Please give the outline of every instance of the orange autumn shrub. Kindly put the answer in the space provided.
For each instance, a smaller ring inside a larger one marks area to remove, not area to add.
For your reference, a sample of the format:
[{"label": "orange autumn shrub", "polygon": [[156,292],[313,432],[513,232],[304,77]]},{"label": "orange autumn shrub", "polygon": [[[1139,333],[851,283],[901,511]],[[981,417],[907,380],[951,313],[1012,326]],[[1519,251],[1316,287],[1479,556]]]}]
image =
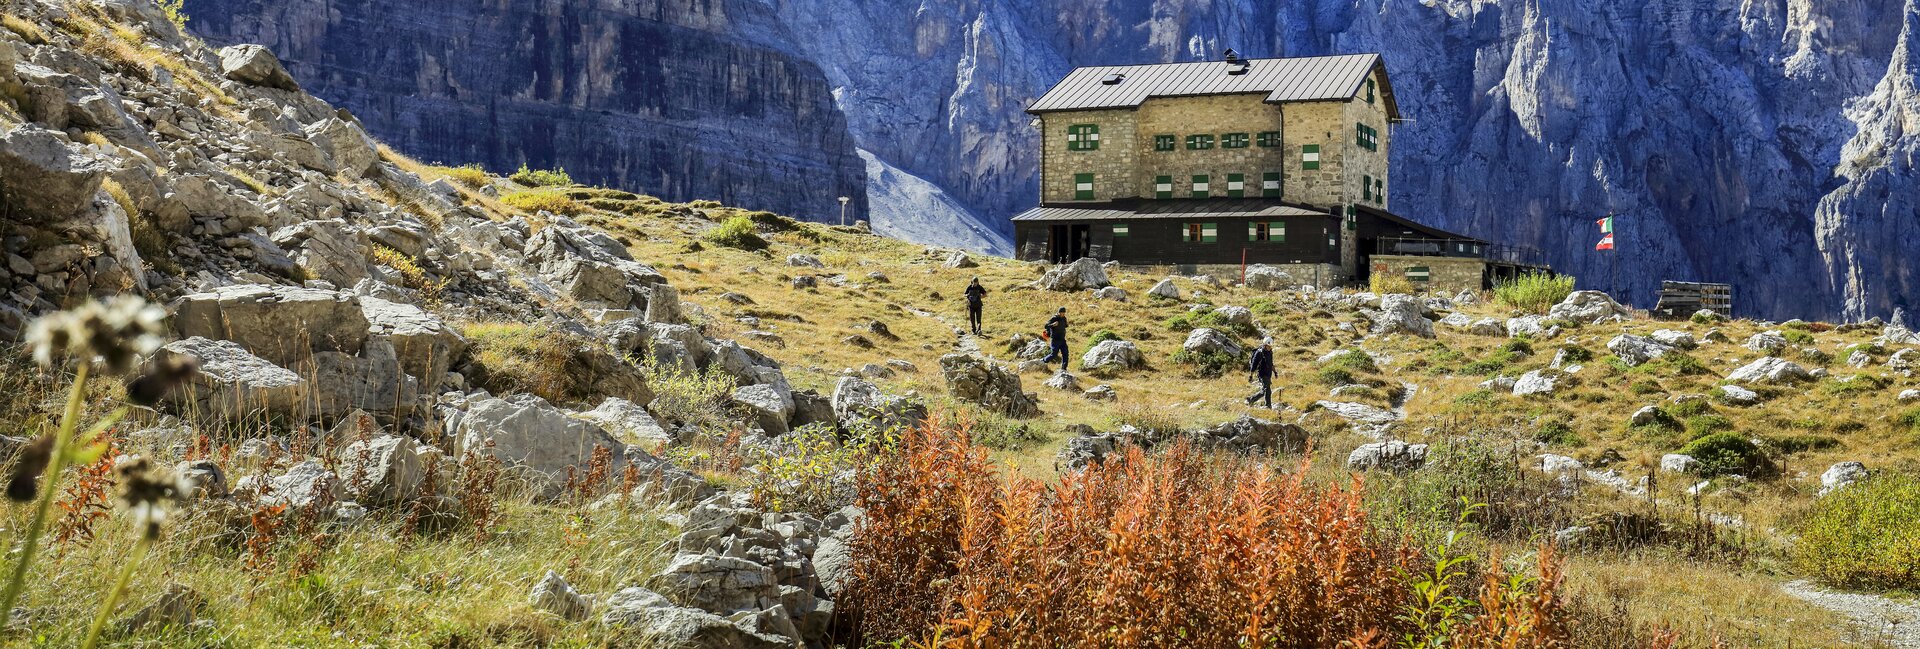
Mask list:
[{"label": "orange autumn shrub", "polygon": [[1208,456],[1183,446],[1155,455],[1131,449],[1124,458],[1050,484],[998,471],[983,448],[971,444],[967,426],[934,421],[903,436],[898,452],[880,461],[862,483],[861,503],[869,519],[854,540],[852,574],[843,599],[848,645],[959,648],[1014,647],[1568,647],[1556,562],[1543,551],[1540,576],[1510,576],[1495,568],[1451,584],[1461,608],[1442,625],[1425,619],[1410,582],[1433,573],[1434,560],[1406,540],[1385,538],[1368,524],[1357,482],[1348,488],[1317,486],[1257,462]]}]

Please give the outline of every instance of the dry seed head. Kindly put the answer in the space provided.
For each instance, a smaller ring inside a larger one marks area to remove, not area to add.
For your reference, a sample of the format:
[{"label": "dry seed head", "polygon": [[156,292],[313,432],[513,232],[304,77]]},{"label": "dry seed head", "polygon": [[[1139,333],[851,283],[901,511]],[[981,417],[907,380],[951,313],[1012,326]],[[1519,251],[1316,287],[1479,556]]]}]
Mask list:
[{"label": "dry seed head", "polygon": [[136,528],[147,540],[158,540],[166,521],[168,507],[185,492],[180,481],[155,468],[150,460],[139,454],[119,458],[115,464],[118,496],[134,519]]},{"label": "dry seed head", "polygon": [[71,358],[100,364],[110,371],[117,373],[126,372],[142,357],[154,351],[164,342],[161,337],[166,311],[135,296],[117,296],[104,300],[91,302],[76,309],[51,313],[36,319],[29,327],[26,340],[35,362],[47,368]]}]

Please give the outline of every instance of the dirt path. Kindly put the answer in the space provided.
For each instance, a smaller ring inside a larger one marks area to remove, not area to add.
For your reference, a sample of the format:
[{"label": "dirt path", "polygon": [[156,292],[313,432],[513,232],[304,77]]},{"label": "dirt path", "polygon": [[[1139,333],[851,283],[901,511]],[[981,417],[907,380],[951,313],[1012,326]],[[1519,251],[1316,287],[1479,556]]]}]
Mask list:
[{"label": "dirt path", "polygon": [[1859,640],[1880,642],[1890,647],[1905,649],[1920,649],[1920,604],[1900,601],[1877,595],[1841,592],[1824,589],[1804,580],[1783,583],[1782,590],[1792,596],[1837,613],[1850,620],[1860,635]]}]

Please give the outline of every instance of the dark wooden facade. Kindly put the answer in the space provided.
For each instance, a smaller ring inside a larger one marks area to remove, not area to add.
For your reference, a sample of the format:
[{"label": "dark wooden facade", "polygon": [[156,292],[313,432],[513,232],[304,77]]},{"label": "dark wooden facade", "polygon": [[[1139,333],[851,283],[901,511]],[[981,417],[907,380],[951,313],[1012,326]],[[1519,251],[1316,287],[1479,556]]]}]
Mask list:
[{"label": "dark wooden facade", "polygon": [[[1144,218],[1121,220],[1072,220],[1016,221],[1015,236],[1019,260],[1062,263],[1083,257],[1142,266],[1175,265],[1301,264],[1318,263],[1338,264],[1340,260],[1338,221],[1330,216],[1243,217],[1197,216],[1185,218]],[[1285,240],[1253,241],[1248,233],[1251,222],[1284,223]],[[1182,236],[1189,224],[1211,224],[1216,234],[1213,241],[1188,241]],[[1124,229],[1125,235],[1115,236],[1116,225]]]}]

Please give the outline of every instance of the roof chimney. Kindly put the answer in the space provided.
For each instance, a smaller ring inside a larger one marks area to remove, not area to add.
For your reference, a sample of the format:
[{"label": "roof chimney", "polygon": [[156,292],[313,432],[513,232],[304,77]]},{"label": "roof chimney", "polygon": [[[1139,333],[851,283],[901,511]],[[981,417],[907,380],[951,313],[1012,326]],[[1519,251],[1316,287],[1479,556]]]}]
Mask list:
[{"label": "roof chimney", "polygon": [[1224,60],[1230,64],[1236,63],[1240,60],[1238,54],[1232,49],[1227,49],[1224,53]]}]

